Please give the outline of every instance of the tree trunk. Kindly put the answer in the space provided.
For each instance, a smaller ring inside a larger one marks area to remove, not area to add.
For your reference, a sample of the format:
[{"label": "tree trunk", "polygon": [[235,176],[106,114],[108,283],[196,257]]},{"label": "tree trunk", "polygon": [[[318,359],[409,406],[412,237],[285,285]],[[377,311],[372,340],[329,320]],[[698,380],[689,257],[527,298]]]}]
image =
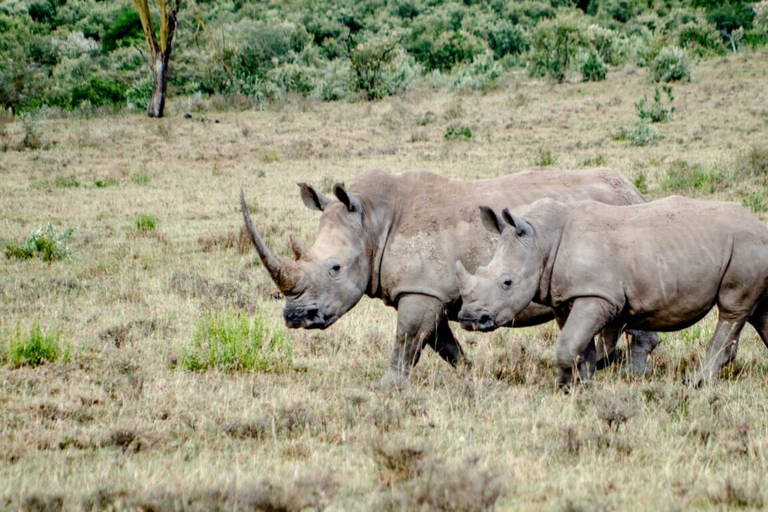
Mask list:
[{"label": "tree trunk", "polygon": [[159,118],[163,116],[167,90],[168,72],[168,63],[163,52],[159,52],[156,56],[153,65],[153,90],[147,113],[149,117]]}]

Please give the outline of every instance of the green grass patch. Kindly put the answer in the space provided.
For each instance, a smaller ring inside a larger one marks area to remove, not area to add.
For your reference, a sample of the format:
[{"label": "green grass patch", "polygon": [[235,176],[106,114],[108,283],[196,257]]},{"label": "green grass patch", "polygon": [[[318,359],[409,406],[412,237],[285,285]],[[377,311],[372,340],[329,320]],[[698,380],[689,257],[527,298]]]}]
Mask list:
[{"label": "green grass patch", "polygon": [[141,233],[149,233],[155,231],[157,228],[157,219],[153,215],[145,214],[140,214],[135,221],[135,226],[137,230]]},{"label": "green grass patch", "polygon": [[103,179],[95,180],[94,185],[95,188],[105,188],[119,185],[119,181],[114,178],[111,177]]},{"label": "green grass patch", "polygon": [[469,127],[458,125],[449,125],[444,134],[444,140],[471,140],[473,136],[471,129]]},{"label": "green grass patch", "polygon": [[61,359],[65,361],[69,361],[69,347],[63,348],[60,341],[60,333],[56,331],[45,333],[38,322],[34,322],[29,332],[22,332],[21,328],[17,326],[16,330],[10,333],[6,345],[5,358],[12,367],[29,366],[38,366],[48,362],[55,362]]},{"label": "green grass patch", "polygon": [[41,228],[31,233],[26,239],[19,241],[13,241],[6,243],[5,250],[6,258],[11,259],[25,260],[40,256],[46,262],[51,262],[61,260],[67,257],[70,252],[68,244],[75,229],[71,227],[59,232],[53,225],[49,224],[45,228]]},{"label": "green grass patch", "polygon": [[765,194],[768,194],[768,189],[765,189],[759,192],[747,192],[740,203],[746,208],[755,213],[760,213],[768,211],[768,199]]},{"label": "green grass patch", "polygon": [[189,371],[203,371],[211,369],[230,371],[274,371],[293,366],[293,347],[283,330],[268,331],[261,313],[252,319],[244,312],[226,309],[221,311],[207,313],[198,321],[192,339],[184,349],[180,366]]},{"label": "green grass patch", "polygon": [[706,169],[700,165],[696,164],[690,164],[684,161],[675,161],[668,170],[666,176],[661,179],[660,183],[661,189],[670,192],[683,192],[687,193],[698,192],[704,194],[711,194],[727,186],[726,175],[723,171],[714,168]]},{"label": "green grass patch", "polygon": [[146,173],[142,172],[134,172],[130,177],[131,182],[138,185],[144,185],[149,183],[150,179]]},{"label": "green grass patch", "polygon": [[534,165],[544,167],[552,166],[556,164],[557,158],[549,149],[540,151],[534,162]]}]

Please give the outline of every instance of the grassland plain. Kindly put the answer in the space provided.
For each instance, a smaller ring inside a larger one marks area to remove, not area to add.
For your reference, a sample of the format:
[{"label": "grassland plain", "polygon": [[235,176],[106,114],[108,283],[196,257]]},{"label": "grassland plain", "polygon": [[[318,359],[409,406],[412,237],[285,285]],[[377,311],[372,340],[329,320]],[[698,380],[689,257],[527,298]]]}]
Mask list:
[{"label": "grassland plain", "polygon": [[[374,103],[285,102],[260,111],[222,112],[206,101],[172,100],[165,120],[131,115],[3,120],[0,130],[0,238],[16,242],[50,222],[62,230],[74,226],[68,259],[52,262],[0,259],[0,344],[38,325],[46,333],[56,333],[68,357],[37,367],[15,366],[6,358],[0,369],[0,509],[294,510],[306,508],[337,510],[664,510],[758,508],[768,507],[768,352],[748,326],[736,361],[716,387],[693,391],[680,385],[702,358],[714,319],[683,331],[664,335],[647,378],[627,380],[608,369],[570,396],[555,392],[553,325],[481,335],[455,331],[477,366],[462,377],[432,354],[425,354],[406,389],[382,393],[373,386],[385,371],[395,329],[395,311],[367,298],[327,331],[290,331],[294,352],[292,367],[275,372],[186,371],[177,364],[205,313],[229,307],[265,317],[268,330],[282,330],[282,301],[240,234],[239,189],[243,186],[254,218],[271,247],[286,256],[288,231],[311,244],[319,218],[302,205],[295,182],[308,181],[324,189],[374,167],[397,173],[415,167],[465,179],[491,177],[542,163],[571,168],[606,165],[646,187],[649,199],[676,192],[763,205],[768,151],[768,56],[763,49],[698,64],[689,83],[674,85],[674,117],[658,127],[666,136],[648,146],[634,146],[618,135],[637,121],[635,101],[654,92],[644,69],[628,68],[610,73],[607,82],[554,85],[516,73],[505,75],[499,88],[486,94],[449,95],[425,89]],[[31,133],[40,141],[38,149],[16,150]],[[471,137],[445,138],[450,133],[471,133]]]}]

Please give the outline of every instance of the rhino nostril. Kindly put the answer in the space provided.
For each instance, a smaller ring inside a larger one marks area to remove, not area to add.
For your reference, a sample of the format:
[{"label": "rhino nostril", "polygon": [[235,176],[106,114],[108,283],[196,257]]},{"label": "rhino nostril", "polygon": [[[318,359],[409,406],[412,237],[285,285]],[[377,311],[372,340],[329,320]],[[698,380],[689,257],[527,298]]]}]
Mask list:
[{"label": "rhino nostril", "polygon": [[484,313],[483,312],[478,319],[478,323],[482,325],[492,324],[492,319],[490,315]]},{"label": "rhino nostril", "polygon": [[310,321],[315,320],[317,317],[319,312],[318,308],[308,308],[305,313],[305,318]]}]

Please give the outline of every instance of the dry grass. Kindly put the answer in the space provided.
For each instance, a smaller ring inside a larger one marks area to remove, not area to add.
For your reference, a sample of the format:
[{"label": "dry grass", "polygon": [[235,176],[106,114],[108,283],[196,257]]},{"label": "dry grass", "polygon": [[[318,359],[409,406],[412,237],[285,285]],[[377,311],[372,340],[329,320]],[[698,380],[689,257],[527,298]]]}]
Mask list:
[{"label": "dry grass", "polygon": [[[425,355],[407,389],[381,393],[372,386],[384,373],[395,331],[395,312],[368,298],[326,332],[289,332],[295,347],[293,369],[279,373],[184,372],[176,365],[197,321],[208,311],[231,307],[262,314],[279,327],[282,302],[250,250],[244,251],[237,195],[242,185],[265,239],[286,256],[288,231],[311,244],[319,218],[301,204],[296,183],[307,181],[325,190],[372,167],[397,172],[416,167],[464,178],[490,177],[531,166],[545,154],[559,166],[607,165],[633,180],[643,175],[650,198],[662,195],[660,181],[678,164],[727,173],[729,184],[716,187],[714,197],[738,201],[764,189],[768,120],[768,69],[762,54],[740,54],[695,67],[692,82],[675,86],[675,119],[660,126],[667,138],[640,148],[613,137],[636,120],[634,102],[653,91],[641,68],[613,72],[607,82],[551,86],[517,74],[506,76],[500,89],[485,95],[450,96],[425,90],[371,104],[285,103],[260,112],[208,113],[204,122],[183,119],[183,102],[170,103],[169,118],[159,122],[140,115],[90,119],[70,118],[39,121],[43,149],[17,151],[24,134],[20,121],[4,123],[0,144],[0,239],[19,240],[48,223],[74,228],[71,258],[50,264],[37,259],[0,261],[0,341],[19,326],[25,333],[36,320],[70,346],[70,360],[31,368],[0,365],[0,509],[282,510],[432,510],[534,509],[609,510],[764,507],[768,464],[767,353],[751,328],[745,329],[737,362],[715,389],[690,390],[680,385],[702,358],[713,318],[706,318],[703,329],[665,335],[652,359],[653,371],[646,379],[627,381],[611,368],[570,396],[555,392],[553,361],[554,326],[485,335],[457,333],[476,365],[463,379],[432,354]],[[445,141],[445,130],[454,123],[471,129],[472,140]],[[152,233],[137,234],[134,220],[143,213],[158,219]]]}]

